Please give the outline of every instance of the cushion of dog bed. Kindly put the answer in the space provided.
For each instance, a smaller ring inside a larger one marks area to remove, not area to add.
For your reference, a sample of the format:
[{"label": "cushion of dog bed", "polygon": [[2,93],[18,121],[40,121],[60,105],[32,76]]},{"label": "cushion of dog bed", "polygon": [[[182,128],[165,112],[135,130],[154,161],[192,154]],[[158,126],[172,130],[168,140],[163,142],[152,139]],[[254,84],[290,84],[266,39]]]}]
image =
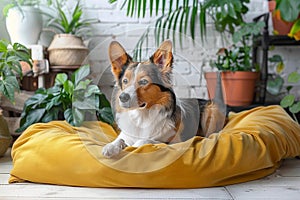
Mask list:
[{"label": "cushion of dog bed", "polygon": [[267,107],[258,107],[251,110],[231,114],[228,123],[220,133],[212,135],[208,138],[196,137],[184,142],[170,145],[162,144],[154,145],[150,144],[137,148],[127,147],[118,158],[107,159],[100,154],[104,144],[114,139],[117,134],[109,125],[99,122],[88,122],[82,127],[73,127],[63,121],[57,121],[35,124],[28,128],[18,139],[14,144],[12,149],[13,167],[9,181],[11,183],[27,181],[33,182],[77,186],[102,187],[130,187],[153,188],[189,188],[219,186],[243,182],[260,178],[272,173],[279,167],[281,159],[300,155],[300,126],[290,118],[286,112],[279,106],[271,106]]}]

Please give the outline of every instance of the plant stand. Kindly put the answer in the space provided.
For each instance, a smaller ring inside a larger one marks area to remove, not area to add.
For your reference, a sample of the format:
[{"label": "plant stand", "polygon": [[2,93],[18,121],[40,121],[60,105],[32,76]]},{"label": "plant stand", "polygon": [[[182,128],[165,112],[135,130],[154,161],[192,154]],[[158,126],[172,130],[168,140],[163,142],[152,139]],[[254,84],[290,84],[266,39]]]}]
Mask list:
[{"label": "plant stand", "polygon": [[[269,13],[264,13],[266,14],[261,15],[254,19],[254,21],[257,21],[263,18],[265,25],[262,36],[261,36],[254,38],[253,45],[252,62],[255,69],[255,66],[259,65],[261,66],[260,75],[259,99],[258,102],[260,104],[264,104],[265,102],[266,94],[266,90],[268,75],[268,56],[269,46],[293,46],[300,45],[300,41],[297,41],[287,36],[283,35],[269,35],[268,21],[269,17]],[[258,50],[260,46],[262,49],[262,60],[263,61],[259,62],[258,57]]]}]

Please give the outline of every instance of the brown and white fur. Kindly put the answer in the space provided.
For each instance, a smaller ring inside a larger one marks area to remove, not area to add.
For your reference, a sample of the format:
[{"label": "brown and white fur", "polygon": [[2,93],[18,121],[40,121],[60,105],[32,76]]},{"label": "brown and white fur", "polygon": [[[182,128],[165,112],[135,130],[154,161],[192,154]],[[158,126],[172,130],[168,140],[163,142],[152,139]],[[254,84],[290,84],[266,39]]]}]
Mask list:
[{"label": "brown and white fur", "polygon": [[[161,44],[148,61],[142,62],[134,62],[121,45],[115,41],[110,44],[109,50],[109,54],[111,65],[111,70],[114,76],[116,84],[113,96],[113,104],[115,111],[115,119],[118,126],[121,131],[117,138],[112,142],[104,146],[101,153],[106,157],[112,157],[117,155],[127,146],[139,147],[145,144],[166,143],[174,143],[182,141],[180,134],[184,127],[182,119],[183,117],[183,112],[179,105],[173,90],[171,78],[173,60],[172,43],[168,40]],[[211,104],[204,107],[209,109],[203,113],[207,116],[199,124],[205,126],[209,123],[217,123],[212,121],[217,119],[221,112]],[[218,127],[214,126],[211,128],[206,127],[202,128],[203,135],[217,131]]]}]

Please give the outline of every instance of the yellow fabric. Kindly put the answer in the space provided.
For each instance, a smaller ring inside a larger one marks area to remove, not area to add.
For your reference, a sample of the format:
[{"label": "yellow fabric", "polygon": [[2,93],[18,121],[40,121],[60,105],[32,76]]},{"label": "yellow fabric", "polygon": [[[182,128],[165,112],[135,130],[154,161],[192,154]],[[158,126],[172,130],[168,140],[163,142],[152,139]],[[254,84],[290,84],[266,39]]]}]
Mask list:
[{"label": "yellow fabric", "polygon": [[272,173],[279,167],[281,159],[300,155],[300,126],[289,117],[281,107],[277,106],[260,107],[247,111],[230,115],[228,125],[218,134],[212,134],[209,138],[195,137],[185,142],[171,145],[162,144],[154,145],[147,145],[137,148],[127,147],[117,159],[107,159],[101,156],[101,150],[104,144],[112,140],[117,134],[109,125],[99,122],[89,122],[83,127],[76,128],[63,121],[56,121],[48,123],[34,124],[25,131],[14,144],[12,151],[13,162],[14,166],[11,172],[10,183],[26,181],[64,185],[98,187],[130,187],[153,188],[191,188],[219,186],[243,182],[260,178]]}]

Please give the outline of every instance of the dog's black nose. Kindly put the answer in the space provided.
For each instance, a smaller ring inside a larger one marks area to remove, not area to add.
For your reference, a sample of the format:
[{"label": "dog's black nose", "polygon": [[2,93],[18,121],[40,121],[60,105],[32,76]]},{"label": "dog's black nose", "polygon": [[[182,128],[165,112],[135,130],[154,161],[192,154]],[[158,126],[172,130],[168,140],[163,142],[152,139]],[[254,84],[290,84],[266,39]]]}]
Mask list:
[{"label": "dog's black nose", "polygon": [[120,94],[119,98],[122,103],[125,103],[129,101],[130,97],[131,96],[127,93],[124,93],[124,92]]}]

